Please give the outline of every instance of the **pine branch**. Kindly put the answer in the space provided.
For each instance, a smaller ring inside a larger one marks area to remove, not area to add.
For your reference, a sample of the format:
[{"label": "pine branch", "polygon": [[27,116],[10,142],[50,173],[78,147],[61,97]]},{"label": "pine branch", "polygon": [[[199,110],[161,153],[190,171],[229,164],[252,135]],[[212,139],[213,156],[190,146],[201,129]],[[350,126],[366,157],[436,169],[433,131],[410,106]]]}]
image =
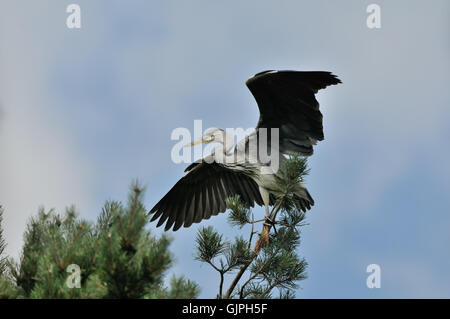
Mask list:
[{"label": "pine branch", "polygon": [[[241,228],[249,224],[251,228],[248,242],[246,244],[246,250],[251,252],[248,258],[239,263],[234,263],[228,254],[231,250],[218,251],[216,248],[214,258],[218,258],[223,255],[228,266],[224,266],[221,258],[221,268],[215,267],[221,276],[218,296],[222,298],[222,288],[224,274],[240,265],[223,297],[232,298],[235,290],[245,273],[250,269],[250,274],[246,281],[239,287],[238,297],[245,298],[250,295],[261,298],[270,298],[272,290],[276,288],[280,290],[280,296],[291,296],[289,289],[295,288],[295,282],[306,278],[304,271],[307,263],[298,259],[294,249],[298,246],[300,237],[297,227],[303,226],[304,214],[300,205],[298,195],[303,178],[308,172],[306,165],[306,160],[297,156],[292,156],[280,169],[280,173],[277,177],[277,187],[273,190],[278,199],[271,209],[269,216],[273,223],[265,223],[258,239],[251,250],[255,224],[266,220],[255,220],[253,214],[240,200],[239,195],[227,199],[227,206],[230,210],[228,220],[231,225]],[[283,214],[278,222],[277,218],[279,213]],[[215,236],[221,239],[221,235],[215,232]],[[273,227],[275,234],[270,234]],[[261,252],[265,252],[261,258]]]}]

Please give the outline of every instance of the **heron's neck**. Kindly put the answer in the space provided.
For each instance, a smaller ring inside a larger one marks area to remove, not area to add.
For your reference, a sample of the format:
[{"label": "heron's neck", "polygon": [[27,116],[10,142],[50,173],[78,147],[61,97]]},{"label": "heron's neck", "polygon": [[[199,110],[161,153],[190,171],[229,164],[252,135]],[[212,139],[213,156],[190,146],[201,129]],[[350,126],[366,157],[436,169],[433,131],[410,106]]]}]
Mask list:
[{"label": "heron's neck", "polygon": [[224,142],[220,142],[218,146],[215,149],[216,152],[220,152],[226,155],[227,154],[231,151],[234,145],[234,137],[230,134],[225,133],[224,136]]}]

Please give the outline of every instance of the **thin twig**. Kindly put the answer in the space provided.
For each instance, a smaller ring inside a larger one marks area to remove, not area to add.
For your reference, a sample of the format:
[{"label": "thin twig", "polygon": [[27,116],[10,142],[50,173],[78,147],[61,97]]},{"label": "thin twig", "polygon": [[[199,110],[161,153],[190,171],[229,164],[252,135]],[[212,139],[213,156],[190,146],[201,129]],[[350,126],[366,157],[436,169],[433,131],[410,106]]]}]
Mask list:
[{"label": "thin twig", "polygon": [[223,286],[224,278],[224,272],[220,271],[220,277],[221,277],[219,289],[219,298],[222,299]]},{"label": "thin twig", "polygon": [[254,233],[254,214],[252,211],[252,216],[251,231],[249,240],[248,245],[248,249],[250,250],[251,245]]},{"label": "thin twig", "polygon": [[222,269],[220,269],[210,260],[206,260],[207,263],[213,267],[213,269],[214,269],[219,272],[221,278],[219,288],[219,297],[222,298],[223,285],[224,277],[224,272],[226,272]]},{"label": "thin twig", "polygon": [[235,287],[241,278],[243,274],[249,266],[253,261],[256,256],[254,256],[249,263],[246,264],[242,266],[237,274],[233,280],[225,295],[225,299],[231,298],[230,297]]},{"label": "thin twig", "polygon": [[259,222],[264,222],[265,220],[265,218],[262,219],[249,221],[247,223],[252,224],[261,223]]}]

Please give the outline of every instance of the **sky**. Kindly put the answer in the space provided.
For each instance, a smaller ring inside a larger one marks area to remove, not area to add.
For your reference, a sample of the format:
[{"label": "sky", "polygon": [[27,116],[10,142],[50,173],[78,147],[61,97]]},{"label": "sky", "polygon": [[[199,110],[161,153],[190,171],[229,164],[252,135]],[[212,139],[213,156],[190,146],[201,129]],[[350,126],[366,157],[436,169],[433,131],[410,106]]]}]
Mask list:
[{"label": "sky", "polygon": [[[449,116],[450,30],[450,4],[447,0],[419,1],[408,0],[282,1],[131,1],[43,0],[35,1],[3,0],[0,5],[0,203],[5,209],[4,224],[8,255],[19,256],[26,221],[42,206],[60,211],[74,203],[83,219],[95,220],[105,200],[125,200],[131,182],[137,178],[146,188],[145,204],[150,209],[183,175],[186,164],[175,164],[171,159],[171,149],[177,143],[171,139],[171,132],[180,126],[193,130],[194,120],[202,120],[204,127],[250,128],[255,126],[259,116],[256,104],[244,83],[252,74],[269,69],[318,70],[333,71],[344,83],[321,91],[317,96],[324,118],[325,140],[317,145],[309,163],[311,172],[306,181],[316,204],[308,214],[299,252],[308,262],[308,277],[296,292],[297,298],[450,298],[450,214]],[[194,260],[196,231],[200,226],[213,225],[230,239],[240,232],[227,225],[225,213],[198,224],[169,234],[174,238],[171,249],[177,261],[169,274],[184,275],[199,283],[202,298],[216,297],[219,276],[206,265]],[[73,2],[81,7],[81,29],[68,29],[66,7]],[[368,289],[366,266],[377,263],[381,270],[381,288]],[[367,5],[378,4],[381,10],[381,29],[367,28]],[[148,228],[158,237],[163,231],[151,223]],[[263,214],[263,209],[257,207],[255,214]]]}]

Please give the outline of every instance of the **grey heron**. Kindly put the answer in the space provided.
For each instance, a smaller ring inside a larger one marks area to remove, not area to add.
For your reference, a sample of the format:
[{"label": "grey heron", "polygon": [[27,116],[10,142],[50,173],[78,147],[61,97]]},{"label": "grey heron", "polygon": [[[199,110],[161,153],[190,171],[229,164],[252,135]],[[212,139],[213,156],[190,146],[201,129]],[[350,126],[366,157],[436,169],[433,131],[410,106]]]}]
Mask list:
[{"label": "grey heron", "polygon": [[[257,149],[250,147],[252,142],[259,147],[261,141],[265,142],[271,156],[279,161],[281,166],[286,159],[284,155],[295,154],[307,156],[313,155],[313,145],[324,139],[322,117],[315,95],[319,90],[342,82],[330,72],[320,71],[278,71],[271,70],[258,73],[245,82],[256,100],[260,114],[256,129],[233,149],[234,138],[221,129],[208,129],[202,138],[189,144],[219,143],[213,152],[188,166],[185,171],[186,173],[150,211],[152,222],[158,219],[157,228],[165,223],[165,230],[178,230],[181,226],[188,227],[210,217],[226,211],[226,199],[237,194],[247,207],[253,207],[255,203],[260,206],[265,206],[267,218],[270,205],[274,204],[276,197],[273,192],[277,169],[263,173],[261,168],[270,168],[270,163],[261,161]],[[303,211],[309,210],[315,204],[304,183],[300,180],[297,195]],[[275,147],[271,134],[271,129],[278,129],[278,139]],[[224,157],[232,160],[224,161]]]}]

